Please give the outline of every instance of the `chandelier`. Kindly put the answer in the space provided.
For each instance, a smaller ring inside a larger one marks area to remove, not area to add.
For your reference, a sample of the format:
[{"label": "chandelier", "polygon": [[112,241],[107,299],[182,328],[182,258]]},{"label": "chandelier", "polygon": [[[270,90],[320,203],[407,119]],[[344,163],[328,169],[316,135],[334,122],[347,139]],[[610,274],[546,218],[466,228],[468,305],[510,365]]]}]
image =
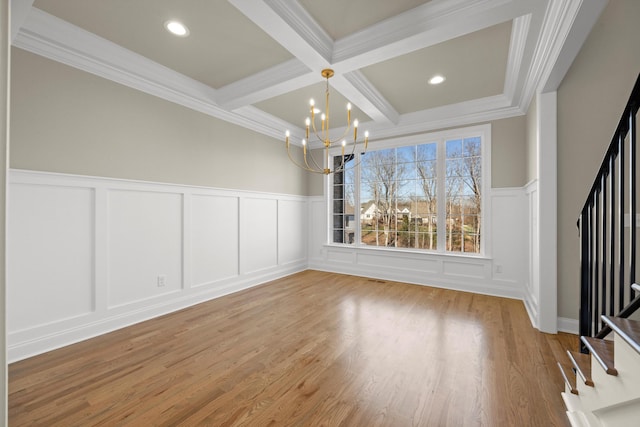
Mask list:
[{"label": "chandelier", "polygon": [[[316,116],[321,112],[316,107],[313,99],[310,100],[310,117],[307,117],[305,122],[306,132],[306,138],[302,139],[303,157],[302,163],[294,159],[290,150],[290,133],[288,129],[285,134],[285,138],[288,155],[291,161],[299,167],[313,173],[320,173],[326,175],[344,171],[346,168],[346,163],[353,158],[358,145],[363,145],[362,153],[366,152],[369,134],[367,130],[364,134],[364,139],[360,144],[358,141],[358,120],[351,121],[351,104],[347,103],[347,125],[342,135],[331,140],[330,131],[329,88],[329,79],[334,75],[334,71],[330,69],[324,69],[321,73],[322,77],[326,79],[325,102],[325,112],[321,114],[320,130],[316,125]],[[308,145],[310,134],[324,146],[323,150],[324,166],[319,166],[314,156],[308,154]],[[341,146],[341,160],[338,165],[334,164],[332,170],[330,167],[330,149],[339,143]],[[347,136],[352,128],[353,130],[353,142],[347,142]],[[351,145],[350,152],[345,156],[346,146]]]}]

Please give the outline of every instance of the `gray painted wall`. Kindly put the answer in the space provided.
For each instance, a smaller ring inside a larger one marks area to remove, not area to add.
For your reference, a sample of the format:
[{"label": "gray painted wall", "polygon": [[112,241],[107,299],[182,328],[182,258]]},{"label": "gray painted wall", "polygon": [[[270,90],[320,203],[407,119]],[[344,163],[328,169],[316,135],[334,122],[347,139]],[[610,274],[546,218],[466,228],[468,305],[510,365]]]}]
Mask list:
[{"label": "gray painted wall", "polygon": [[14,168],[193,185],[300,195],[307,195],[308,175],[289,162],[283,142],[254,132],[33,54],[14,48],[12,52],[11,153],[10,166]]}]

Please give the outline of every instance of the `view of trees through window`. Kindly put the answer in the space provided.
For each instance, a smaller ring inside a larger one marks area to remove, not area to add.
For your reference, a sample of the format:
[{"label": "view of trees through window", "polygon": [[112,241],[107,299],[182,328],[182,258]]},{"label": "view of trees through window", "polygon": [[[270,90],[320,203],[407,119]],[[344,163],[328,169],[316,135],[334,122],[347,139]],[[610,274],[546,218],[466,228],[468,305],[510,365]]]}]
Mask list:
[{"label": "view of trees through window", "polygon": [[[333,242],[359,245],[473,253],[480,253],[481,248],[482,164],[481,137],[473,137],[372,151],[359,155],[359,166],[333,175]],[[357,163],[358,159],[348,158],[345,163]],[[342,157],[334,157],[334,162],[342,162]],[[357,234],[361,239],[356,242]]]}]

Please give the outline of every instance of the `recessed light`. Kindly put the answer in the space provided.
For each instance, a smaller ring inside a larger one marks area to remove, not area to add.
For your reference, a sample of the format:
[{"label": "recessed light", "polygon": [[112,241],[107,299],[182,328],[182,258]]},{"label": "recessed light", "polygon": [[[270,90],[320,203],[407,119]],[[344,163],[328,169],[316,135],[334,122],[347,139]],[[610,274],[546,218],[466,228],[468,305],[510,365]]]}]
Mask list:
[{"label": "recessed light", "polygon": [[445,77],[444,77],[440,75],[435,75],[429,80],[429,84],[436,85],[441,83],[445,81]]},{"label": "recessed light", "polygon": [[165,28],[171,33],[177,36],[184,37],[189,36],[189,30],[185,25],[178,21],[173,20],[169,20],[164,23]]}]

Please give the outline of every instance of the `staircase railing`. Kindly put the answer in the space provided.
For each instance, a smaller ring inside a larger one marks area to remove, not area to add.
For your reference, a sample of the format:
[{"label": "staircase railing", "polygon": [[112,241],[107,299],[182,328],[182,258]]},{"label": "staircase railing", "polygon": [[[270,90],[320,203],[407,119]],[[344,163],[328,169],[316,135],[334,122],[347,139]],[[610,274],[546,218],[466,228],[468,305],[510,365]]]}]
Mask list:
[{"label": "staircase railing", "polygon": [[640,73],[611,141],[578,220],[578,226],[580,235],[581,291],[579,322],[579,332],[581,336],[594,336],[602,338],[612,330],[601,320],[601,315],[628,317],[640,307],[640,297],[631,286],[636,281],[637,241],[636,230],[640,225],[640,219],[637,214],[636,134],[636,119],[640,102]]}]

